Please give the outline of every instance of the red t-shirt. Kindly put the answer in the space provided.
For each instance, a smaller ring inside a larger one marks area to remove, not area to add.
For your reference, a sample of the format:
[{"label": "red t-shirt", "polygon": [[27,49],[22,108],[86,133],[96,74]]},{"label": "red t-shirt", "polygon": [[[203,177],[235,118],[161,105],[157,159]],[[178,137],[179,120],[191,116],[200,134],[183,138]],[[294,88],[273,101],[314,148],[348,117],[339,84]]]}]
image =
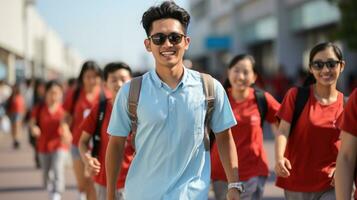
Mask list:
[{"label": "red t-shirt", "polygon": [[[340,129],[349,133],[357,137],[357,93],[357,89],[354,89],[354,90],[350,96],[348,101],[345,107],[345,110],[341,117],[341,120],[339,126]],[[355,191],[355,199],[357,199],[357,191]],[[355,182],[357,188],[357,176]],[[357,170],[357,164],[356,166],[356,172]]]},{"label": "red t-shirt", "polygon": [[[284,155],[290,162],[292,167],[290,171],[291,175],[287,178],[277,177],[276,185],[287,190],[301,192],[317,192],[331,188],[331,178],[328,177],[336,165],[336,160],[340,144],[339,136],[340,132],[336,126],[336,121],[343,110],[344,98],[342,93],[338,93],[337,101],[329,105],[323,105],[316,100],[311,86],[309,98],[299,118],[296,123],[294,130],[290,133]],[[296,96],[297,92],[297,88],[292,88],[287,93],[284,99],[277,116],[291,124],[294,109]]]},{"label": "red t-shirt", "polygon": [[[100,171],[98,175],[93,178],[95,182],[101,185],[106,186],[106,174],[105,159],[106,151],[109,140],[109,136],[107,130],[110,118],[113,105],[109,98],[107,101],[105,113],[101,129],[101,139],[100,148],[98,156],[98,159],[101,165]],[[118,177],[117,186],[118,189],[124,187],[126,176],[131,162],[133,158],[134,150],[131,145],[131,135],[129,135],[124,151],[124,155],[123,160],[121,166],[121,170]],[[93,107],[89,116],[85,119],[81,125],[80,129],[85,131],[90,134],[94,134],[96,128],[99,109],[99,103]]]},{"label": "red t-shirt", "polygon": [[36,120],[37,124],[38,124],[41,131],[41,134],[37,141],[37,150],[42,153],[50,153],[55,151],[59,149],[67,149],[67,146],[61,142],[61,135],[60,124],[64,117],[64,110],[61,104],[55,111],[51,114],[46,104],[41,104],[35,106],[32,110],[31,114],[31,118]]},{"label": "red t-shirt", "polygon": [[12,99],[10,103],[10,107],[9,112],[12,113],[17,113],[24,114],[26,110],[25,106],[25,102],[24,97],[20,94],[16,94],[18,95],[15,95]]},{"label": "red t-shirt", "polygon": [[[261,127],[261,119],[254,93],[254,89],[249,89],[249,96],[242,102],[237,102],[232,98],[230,90],[228,93],[229,100],[238,125],[232,127],[232,132],[238,154],[239,164],[239,176],[240,180],[245,181],[253,177],[260,176],[268,176],[269,173],[266,153],[263,147],[263,131]],[[217,145],[214,144],[211,151],[211,176],[212,180],[220,180],[227,181],[225,173],[219,157]],[[265,96],[267,101],[267,108],[266,120],[270,123],[277,122],[276,113],[279,109],[280,105],[270,94],[265,92]]]},{"label": "red t-shirt", "polygon": [[88,116],[92,107],[99,102],[100,87],[99,89],[99,87],[95,89],[95,97],[93,101],[91,102],[86,98],[84,90],[82,89],[75,104],[72,112],[73,101],[75,89],[73,89],[69,90],[68,94],[66,97],[64,104],[64,108],[68,113],[72,115],[72,120],[71,129],[73,137],[72,144],[76,146],[78,146],[79,139],[81,135],[81,131],[79,131],[80,124],[81,124],[84,118]]}]

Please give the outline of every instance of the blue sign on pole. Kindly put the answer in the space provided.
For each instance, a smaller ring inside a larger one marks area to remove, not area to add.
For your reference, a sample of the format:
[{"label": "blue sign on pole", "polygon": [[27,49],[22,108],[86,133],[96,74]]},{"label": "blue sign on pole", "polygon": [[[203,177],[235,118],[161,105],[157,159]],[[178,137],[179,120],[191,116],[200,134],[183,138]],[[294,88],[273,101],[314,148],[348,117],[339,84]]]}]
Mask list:
[{"label": "blue sign on pole", "polygon": [[230,37],[228,36],[219,36],[215,37],[207,37],[205,40],[205,47],[210,50],[223,50],[230,49],[232,42]]}]

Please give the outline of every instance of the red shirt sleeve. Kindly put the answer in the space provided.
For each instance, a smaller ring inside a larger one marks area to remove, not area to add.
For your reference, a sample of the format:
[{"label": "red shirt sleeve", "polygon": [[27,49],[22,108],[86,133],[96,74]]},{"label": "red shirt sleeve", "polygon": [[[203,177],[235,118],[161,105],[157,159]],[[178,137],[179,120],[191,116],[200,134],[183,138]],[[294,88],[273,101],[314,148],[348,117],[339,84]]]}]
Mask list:
[{"label": "red shirt sleeve", "polygon": [[283,100],[283,101],[277,114],[278,119],[282,119],[290,123],[292,122],[294,107],[295,109],[295,101],[297,93],[297,88],[294,87],[294,88],[289,89]]},{"label": "red shirt sleeve", "polygon": [[81,124],[80,129],[81,133],[83,131],[85,131],[91,135],[95,132],[96,127],[97,123],[98,112],[99,108],[99,104],[96,104],[91,110],[89,116],[85,118]]},{"label": "red shirt sleeve", "polygon": [[64,110],[69,113],[71,112],[71,108],[73,103],[73,99],[74,91],[76,91],[72,88],[70,89],[69,89],[68,93],[65,97],[65,99],[63,105]]},{"label": "red shirt sleeve", "polygon": [[277,120],[276,115],[278,111],[280,108],[280,104],[273,96],[266,92],[265,93],[265,98],[266,96],[268,110],[267,111],[266,120],[270,123],[274,123],[279,120],[278,119]]},{"label": "red shirt sleeve", "polygon": [[355,136],[357,136],[357,125],[356,127],[357,121],[357,89],[354,89],[353,93],[351,95],[348,100],[348,101],[345,106],[339,126],[340,129],[349,133]]}]

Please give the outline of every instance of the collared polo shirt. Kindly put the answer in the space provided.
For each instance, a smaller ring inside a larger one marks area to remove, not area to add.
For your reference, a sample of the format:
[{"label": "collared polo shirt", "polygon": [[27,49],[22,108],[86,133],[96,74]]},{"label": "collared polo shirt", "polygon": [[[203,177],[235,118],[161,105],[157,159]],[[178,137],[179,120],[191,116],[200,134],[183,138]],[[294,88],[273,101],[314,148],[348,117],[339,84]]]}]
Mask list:
[{"label": "collared polo shirt", "polygon": [[[210,180],[210,157],[209,152],[205,150],[203,141],[204,131],[204,122],[206,110],[206,105],[200,73],[184,68],[183,78],[176,88],[172,89],[159,78],[155,69],[143,75],[142,86],[137,110],[138,120],[138,126],[135,140],[136,154],[129,170],[125,185],[125,198],[130,200],[157,199],[169,200],[184,199],[207,200]],[[109,134],[115,136],[128,136],[131,130],[131,123],[128,114],[128,97],[130,82],[122,87],[115,101],[108,129]],[[214,133],[218,133],[234,126],[236,122],[226,94],[221,84],[215,79],[215,104],[210,126]]]}]

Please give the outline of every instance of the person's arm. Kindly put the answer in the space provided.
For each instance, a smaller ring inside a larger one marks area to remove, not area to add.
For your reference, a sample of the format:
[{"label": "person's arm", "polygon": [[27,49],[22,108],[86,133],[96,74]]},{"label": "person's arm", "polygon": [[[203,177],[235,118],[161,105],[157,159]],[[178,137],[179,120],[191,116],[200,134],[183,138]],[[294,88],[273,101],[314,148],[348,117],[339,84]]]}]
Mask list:
[{"label": "person's arm", "polygon": [[290,176],[291,165],[289,160],[288,159],[284,157],[285,150],[287,145],[287,141],[289,136],[291,124],[290,123],[282,119],[280,122],[279,126],[275,140],[275,162],[276,160],[275,168],[275,172],[277,176],[286,177]]},{"label": "person's arm", "polygon": [[36,138],[38,138],[40,136],[41,132],[40,128],[36,125],[36,120],[33,118],[31,118],[29,122],[29,126],[31,131],[30,131],[32,136]]},{"label": "person's arm", "polygon": [[121,165],[123,158],[124,151],[126,139],[128,137],[116,136],[112,136],[114,135],[110,136],[109,142],[107,147],[105,163],[106,163],[107,186],[107,200],[114,200],[115,198],[116,184],[119,172],[120,172]]},{"label": "person's arm", "polygon": [[335,174],[335,180],[336,196],[337,200],[341,200],[350,199],[351,197],[353,181],[354,181],[354,172],[356,167],[357,147],[357,137],[350,134],[342,130],[341,137],[341,145],[337,159],[337,162]]},{"label": "person's arm", "polygon": [[279,123],[280,122],[276,122],[271,124],[271,129],[275,139],[278,135]]},{"label": "person's arm", "polygon": [[[219,153],[220,158],[227,177],[228,183],[234,183],[239,181],[238,172],[238,155],[236,151],[236,147],[232,136],[231,129],[227,129],[217,134],[216,135],[216,141]],[[232,188],[228,191],[227,195],[227,199],[232,200],[239,200],[239,193],[237,189]]]},{"label": "person's arm", "polygon": [[101,165],[97,158],[93,157],[92,156],[88,148],[89,143],[91,138],[91,135],[85,131],[83,131],[80,138],[79,143],[79,149],[81,157],[84,162],[85,166],[88,171],[90,175],[96,175],[99,173],[100,169],[100,165]]}]

